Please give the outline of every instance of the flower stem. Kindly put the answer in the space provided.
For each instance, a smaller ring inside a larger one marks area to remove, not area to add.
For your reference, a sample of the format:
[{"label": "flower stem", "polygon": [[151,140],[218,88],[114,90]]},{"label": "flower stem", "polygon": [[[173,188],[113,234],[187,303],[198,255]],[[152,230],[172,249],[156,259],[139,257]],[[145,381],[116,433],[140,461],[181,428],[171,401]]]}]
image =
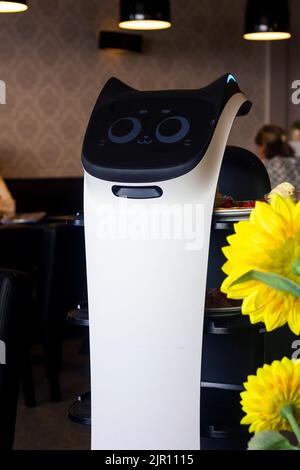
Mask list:
[{"label": "flower stem", "polygon": [[296,260],[298,261],[294,262],[293,267],[293,273],[299,276],[300,276],[300,260]]},{"label": "flower stem", "polygon": [[281,414],[289,423],[297,439],[299,446],[300,444],[300,429],[294,415],[293,407],[290,405],[286,405],[281,408]]}]

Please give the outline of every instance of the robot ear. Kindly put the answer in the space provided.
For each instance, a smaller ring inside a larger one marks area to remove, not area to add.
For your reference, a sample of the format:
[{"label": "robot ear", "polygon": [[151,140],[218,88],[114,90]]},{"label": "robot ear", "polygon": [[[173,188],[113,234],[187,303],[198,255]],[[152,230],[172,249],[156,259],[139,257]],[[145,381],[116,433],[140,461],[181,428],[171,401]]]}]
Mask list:
[{"label": "robot ear", "polygon": [[108,81],[104,87],[101,94],[101,98],[102,102],[103,100],[107,101],[115,98],[127,92],[133,91],[137,91],[135,90],[116,78],[112,77],[112,78],[108,80]]}]

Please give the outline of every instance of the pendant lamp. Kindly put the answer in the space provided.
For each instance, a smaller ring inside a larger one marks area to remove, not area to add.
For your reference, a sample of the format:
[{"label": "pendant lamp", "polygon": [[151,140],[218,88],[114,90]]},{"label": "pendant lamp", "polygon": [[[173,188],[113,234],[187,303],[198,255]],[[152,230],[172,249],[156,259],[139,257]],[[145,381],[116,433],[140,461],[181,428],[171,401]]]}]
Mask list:
[{"label": "pendant lamp", "polygon": [[289,8],[287,0],[248,0],[246,12],[245,30],[244,39],[249,40],[263,41],[270,40],[282,40],[291,38],[290,27],[290,21]]},{"label": "pendant lamp", "polygon": [[28,2],[24,0],[20,1],[14,0],[16,1],[0,1],[0,13],[10,13],[23,12],[27,10],[28,8]]},{"label": "pendant lamp", "polygon": [[139,30],[156,30],[167,29],[171,27],[171,23],[170,4],[169,0],[120,0],[120,18],[119,27],[124,29]]}]

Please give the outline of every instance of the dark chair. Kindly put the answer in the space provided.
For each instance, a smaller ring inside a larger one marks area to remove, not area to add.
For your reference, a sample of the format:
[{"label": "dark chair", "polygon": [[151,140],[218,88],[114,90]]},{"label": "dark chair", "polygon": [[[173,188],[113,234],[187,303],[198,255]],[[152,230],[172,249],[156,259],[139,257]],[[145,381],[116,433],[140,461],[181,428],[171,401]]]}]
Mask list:
[{"label": "dark chair", "polygon": [[0,450],[9,450],[13,448],[15,430],[16,414],[20,380],[28,369],[28,361],[29,355],[27,331],[28,318],[30,318],[32,291],[32,283],[29,276],[19,272],[0,270],[0,367]]},{"label": "dark chair", "polygon": [[[32,302],[30,316],[27,320],[28,330],[28,346],[32,343],[40,333],[40,329],[38,324],[39,320],[39,316],[37,310],[37,290],[36,285],[40,277],[39,266],[39,257],[42,250],[41,244],[42,236],[42,230],[34,226],[1,226],[0,233],[0,245],[2,248],[0,251],[0,269],[5,270],[21,271],[28,274],[33,281],[32,294]],[[27,406],[35,406],[35,397],[31,363],[30,358],[29,350],[28,348],[26,366],[23,372],[23,381],[25,402]]]},{"label": "dark chair", "polygon": [[[62,341],[67,311],[86,297],[85,251],[83,227],[69,226],[65,224],[46,224],[28,226],[2,226],[0,232],[0,243],[5,249],[0,250],[0,268],[21,271],[28,273],[34,281],[33,300],[33,310],[30,320],[30,333],[32,342],[41,341],[44,351],[46,368],[50,389],[50,394],[53,401],[59,401],[61,397],[59,378],[62,360]],[[35,401],[32,381],[30,377],[30,366],[24,376],[24,390],[25,398],[27,406],[33,406]]]},{"label": "dark chair", "polygon": [[38,310],[41,314],[42,324],[42,341],[44,349],[45,359],[51,397],[53,401],[60,401],[61,393],[59,377],[62,363],[62,341],[67,312],[76,304],[86,297],[86,277],[84,232],[83,228],[57,224],[44,226],[41,247],[41,253],[39,265],[40,279],[37,290],[39,303]]}]

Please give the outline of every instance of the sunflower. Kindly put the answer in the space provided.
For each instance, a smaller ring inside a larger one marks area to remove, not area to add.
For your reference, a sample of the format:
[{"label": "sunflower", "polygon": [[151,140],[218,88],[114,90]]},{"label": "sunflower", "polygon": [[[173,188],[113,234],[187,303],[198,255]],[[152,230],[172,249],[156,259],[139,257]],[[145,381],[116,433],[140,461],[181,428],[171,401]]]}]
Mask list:
[{"label": "sunflower", "polygon": [[270,203],[258,202],[248,221],[242,221],[234,225],[235,234],[228,237],[229,246],[222,249],[227,261],[222,268],[227,276],[221,287],[222,292],[226,293],[229,299],[243,299],[242,314],[250,316],[251,323],[265,322],[267,331],[271,331],[287,323],[296,336],[300,334],[300,300],[298,296],[273,288],[258,280],[250,280],[238,284],[234,284],[240,277],[253,270],[263,273],[273,273],[300,285],[300,202],[296,203],[289,199],[284,199],[275,194]]},{"label": "sunflower", "polygon": [[[242,419],[241,424],[250,425],[249,431],[257,433],[263,431],[293,431],[299,433],[299,429],[296,423],[300,423],[300,360],[292,360],[284,358],[280,361],[275,361],[270,365],[265,365],[257,370],[257,375],[248,377],[248,382],[244,384],[246,391],[241,393],[241,399],[242,408],[246,415]],[[290,420],[286,417],[284,411],[291,408],[292,418]]]}]

